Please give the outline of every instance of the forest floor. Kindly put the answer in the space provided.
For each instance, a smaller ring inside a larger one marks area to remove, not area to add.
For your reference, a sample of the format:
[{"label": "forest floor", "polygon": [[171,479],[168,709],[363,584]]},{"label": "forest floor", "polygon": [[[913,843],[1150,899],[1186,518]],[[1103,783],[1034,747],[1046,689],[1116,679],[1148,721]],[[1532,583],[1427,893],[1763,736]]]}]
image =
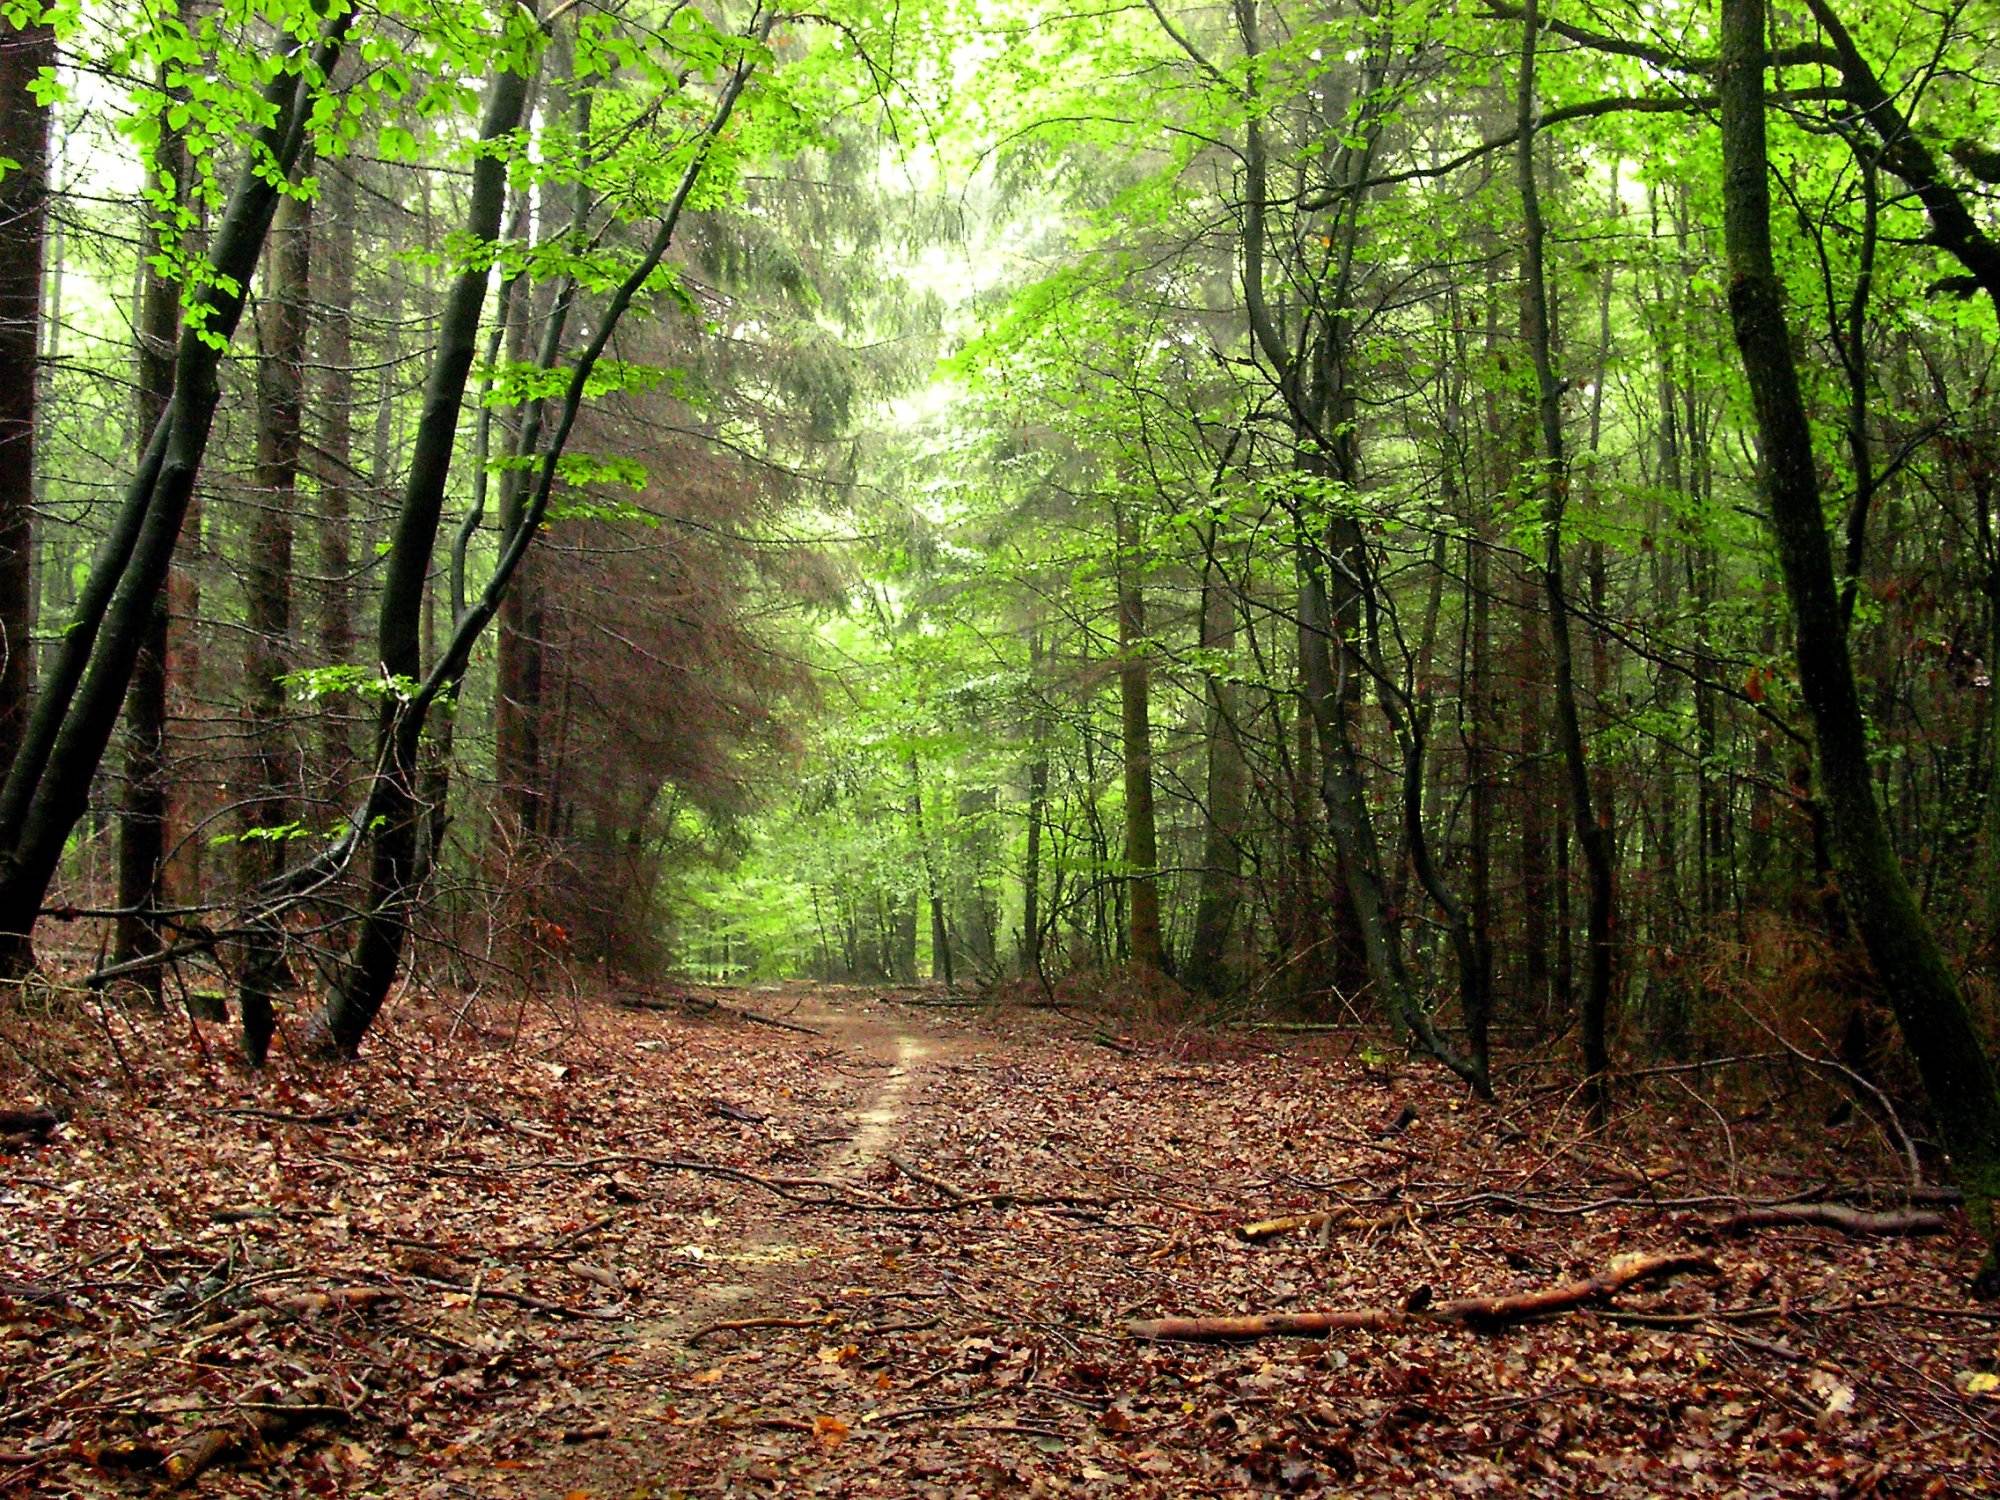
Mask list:
[{"label": "forest floor", "polygon": [[[699,994],[707,1014],[589,1002],[401,1002],[358,1066],[281,1060],[262,1078],[238,1070],[223,1027],[99,1008],[0,1017],[0,1107],[51,1106],[66,1122],[0,1153],[0,1492],[545,1496],[1426,1493],[1957,1495],[2000,1489],[2000,1313],[1964,1300],[1975,1249],[1955,1216],[1930,1237],[1853,1235],[1801,1224],[1724,1235],[1716,1221],[1750,1201],[1881,1187],[1897,1161],[1866,1116],[1826,1129],[1800,1099],[1773,1109],[1784,1075],[1749,1069],[1656,1076],[1609,1131],[1592,1132],[1554,1070],[1517,1069],[1501,1112],[1474,1103],[1439,1072],[1342,1033],[1304,1037],[1131,1028],[1045,1011],[939,1006],[935,995],[799,986]],[[1693,1253],[1714,1264],[1517,1326],[1439,1318],[1450,1298],[1545,1289],[1597,1274],[1637,1252]],[[1135,1316],[1382,1308],[1377,1327],[1222,1345],[1139,1339],[1125,1326]],[[1255,1244],[1237,1232],[1247,1222],[1317,1209],[1335,1218]]]}]

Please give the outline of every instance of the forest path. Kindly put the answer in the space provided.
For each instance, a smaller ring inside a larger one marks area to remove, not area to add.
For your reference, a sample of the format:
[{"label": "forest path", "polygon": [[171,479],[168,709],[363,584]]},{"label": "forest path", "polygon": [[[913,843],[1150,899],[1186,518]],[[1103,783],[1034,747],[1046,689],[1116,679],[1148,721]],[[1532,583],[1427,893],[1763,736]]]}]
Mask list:
[{"label": "forest path", "polygon": [[[942,1006],[938,992],[802,986],[399,998],[356,1066],[286,1056],[258,1077],[229,1070],[227,1029],[163,1013],[109,1013],[104,1044],[79,1027],[0,1028],[0,1045],[84,1079],[75,1116],[44,1140],[1,1153],[0,1495],[154,1493],[177,1455],[201,1455],[208,1496],[331,1494],[441,1500],[667,1500],[675,1495],[1244,1495],[1323,1490],[1602,1494],[1986,1493],[2000,1486],[2000,1315],[1962,1300],[1977,1247],[1964,1235],[1877,1239],[1800,1226],[1719,1238],[1711,1218],[1730,1193],[1770,1200],[1895,1172],[1867,1125],[1785,1117],[1753,1079],[1704,1092],[1699,1113],[1665,1093],[1591,1135],[1561,1090],[1513,1086],[1504,1122],[1438,1070],[1330,1035],[1300,1038],[1120,1024],[1113,1011]],[[1402,1308],[1416,1299],[1547,1290],[1639,1252],[1710,1256],[1721,1274],[1627,1290],[1619,1305],[1493,1332],[1414,1317],[1333,1336],[1239,1346],[1145,1342],[1128,1322],[1157,1314]],[[1246,1221],[1319,1209],[1329,1228],[1245,1242]],[[276,1443],[245,1440],[274,1402],[313,1417]]]},{"label": "forest path", "polygon": [[[1416,1487],[1640,1495],[1749,1472],[1764,1493],[1824,1493],[1831,1473],[1863,1488],[1885,1476],[1870,1447],[1883,1439],[1929,1449],[1895,1474],[1961,1484],[2000,1472],[1974,1456],[1992,1428],[1949,1452],[1904,1424],[1911,1388],[1870,1400],[1861,1373],[1886,1325],[1829,1342],[1826,1322],[1787,1335],[1830,1356],[1809,1367],[1787,1343],[1568,1318],[1490,1338],[1423,1328],[1239,1348],[1135,1343],[1122,1324],[1138,1311],[1400,1305],[1414,1290],[1522,1289],[1595,1272],[1622,1252],[1684,1248],[1701,1229],[1637,1209],[1569,1219],[1475,1217],[1247,1246],[1231,1232],[1247,1213],[1310,1206],[1328,1190],[1372,1202],[1533,1180],[1570,1127],[1551,1119],[1532,1142],[1505,1138],[1435,1069],[1359,1066],[1338,1041],[1275,1045],[1192,1034],[1126,1043],[1050,1014],[927,1009],[861,990],[791,989],[746,997],[822,1032],[734,1037],[838,1077],[839,1135],[809,1169],[839,1201],[808,1205],[740,1193],[679,1307],[631,1330],[611,1380],[591,1383],[589,1442],[516,1444],[539,1471],[534,1492],[594,1500],[753,1495],[1225,1495]],[[1853,1246],[1821,1237],[1785,1275],[1798,1299],[1846,1299],[1864,1281],[1951,1299],[1933,1241]],[[1631,1299],[1672,1317],[1737,1298],[1727,1278]],[[1686,1138],[1674,1180],[1692,1188],[1707,1165],[1704,1143]],[[1979,1338],[1978,1325],[1929,1372],[1934,1391]],[[1590,1195],[1617,1198],[1615,1152]],[[1765,1277],[1777,1246],[1764,1244],[1744,1275]]]},{"label": "forest path", "polygon": [[[976,1075],[981,1047],[968,1033],[927,1021],[925,1007],[832,988],[789,985],[732,993],[726,1003],[815,1032],[770,1031],[753,1022],[740,1037],[746,1045],[809,1050],[817,1069],[843,1079],[835,1128],[822,1136],[809,1173],[835,1196],[848,1189],[860,1207],[852,1212],[787,1201],[748,1187],[735,1197],[721,1234],[698,1247],[710,1274],[691,1287],[678,1307],[628,1325],[614,1360],[619,1378],[589,1391],[586,1407],[567,1412],[535,1492],[598,1497],[738,1492],[707,1455],[686,1451],[673,1427],[696,1425],[710,1437],[736,1433],[749,1440],[723,1464],[758,1489],[778,1472],[767,1463],[806,1434],[819,1452],[831,1452],[847,1435],[847,1425],[818,1413],[796,1416],[779,1380],[765,1381],[766,1342],[776,1340],[796,1371],[845,1376],[857,1357],[852,1339],[933,1326],[938,1320],[910,1314],[937,1293],[904,1286],[894,1252],[883,1255],[861,1223],[900,1173],[894,1162],[914,1128],[927,1135],[945,1069]],[[666,1393],[707,1386],[721,1399],[688,1413]],[[579,1432],[621,1441],[560,1444]],[[753,1113],[776,1109],[780,1101],[763,1098]]]},{"label": "forest path", "polygon": [[[1867,1127],[1785,1117],[1751,1080],[1705,1091],[1697,1113],[1664,1091],[1604,1133],[1587,1133],[1565,1090],[1537,1090],[1516,1071],[1504,1121],[1437,1069],[1333,1034],[1299,1037],[1127,1023],[1090,995],[1072,1009],[946,1005],[937,990],[794,985],[398,997],[358,1066],[291,1057],[255,1078],[227,1068],[228,1031],[164,1013],[116,1013],[120,1044],[91,1051],[89,1030],[0,1031],[0,1044],[83,1073],[94,1100],[45,1142],[0,1158],[11,1240],[0,1248],[0,1495],[154,1493],[174,1454],[205,1453],[207,1496],[335,1494],[437,1500],[669,1500],[676,1496],[1254,1495],[1324,1491],[1606,1495],[1980,1493],[2000,1487],[2000,1326],[1962,1296],[1975,1248],[1961,1235],[1876,1240],[1800,1226],[1719,1238],[1711,1217],[1728,1192],[1767,1200],[1895,1171]],[[1495,1332],[1410,1316],[1314,1339],[1223,1345],[1143,1341],[1130,1320],[1165,1314],[1398,1308],[1462,1296],[1539,1291],[1598,1274],[1631,1253],[1708,1256],[1720,1274],[1629,1289],[1607,1307]],[[248,1442],[245,1423],[278,1403],[312,1415],[279,1442]],[[1316,1210],[1327,1228],[1245,1241],[1245,1222]]]},{"label": "forest path", "polygon": [[[894,1151],[915,1094],[921,1093],[923,1061],[953,1049],[952,1037],[927,1034],[880,1003],[835,1000],[826,990],[792,991],[779,1019],[811,1029],[826,1039],[827,1067],[854,1080],[845,1141],[834,1141],[817,1174],[834,1182],[858,1181]],[[640,1349],[680,1357],[689,1346],[690,1337],[720,1322],[759,1316],[783,1316],[812,1278],[812,1262],[822,1251],[822,1225],[785,1202],[746,1191],[742,1219],[729,1240],[706,1255],[733,1274],[702,1286],[683,1307],[664,1317],[637,1325],[636,1341]],[[750,996],[752,1003],[787,998],[785,990],[774,987]]]}]

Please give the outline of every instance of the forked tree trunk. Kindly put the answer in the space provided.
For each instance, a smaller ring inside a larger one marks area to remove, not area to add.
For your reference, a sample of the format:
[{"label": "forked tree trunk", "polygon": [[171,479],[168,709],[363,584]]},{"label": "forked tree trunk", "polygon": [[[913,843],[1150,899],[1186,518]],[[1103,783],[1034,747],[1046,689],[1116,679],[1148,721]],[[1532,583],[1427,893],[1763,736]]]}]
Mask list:
[{"label": "forked tree trunk", "polygon": [[[625,316],[673,245],[678,223],[775,25],[775,13],[763,13],[754,24],[647,246],[607,301],[588,340],[569,364],[565,388],[545,442],[525,431],[516,451],[528,456],[534,483],[486,583],[455,622],[429,673],[418,680],[424,595],[465,388],[474,356],[487,275],[481,267],[467,267],[456,280],[445,310],[383,588],[378,637],[383,664],[393,676],[412,680],[408,698],[386,705],[378,731],[376,774],[351,836],[372,832],[367,907],[344,980],[328,1000],[318,1024],[326,1050],[351,1055],[379,1012],[400,962],[419,873],[417,834],[422,815],[415,795],[419,748],[429,708],[455,690],[546,518],[560,463],[579,416],[592,374]],[[506,186],[506,161],[490,150],[480,155],[474,168],[470,225],[475,241],[491,242],[498,233]],[[491,143],[511,133],[525,114],[530,80],[502,70],[490,83],[480,136]],[[557,368],[563,316],[578,292],[578,282],[567,279],[543,344],[542,371]],[[315,876],[353,845],[343,840],[299,871]]]},{"label": "forked tree trunk", "polygon": [[[1814,727],[1820,781],[1832,859],[1846,904],[1917,1065],[1973,1222],[1992,1245],[2000,1186],[2000,1093],[1993,1066],[1958,981],[1901,868],[1873,788],[1866,727],[1846,639],[1809,420],[1799,384],[1771,241],[1764,88],[1765,0],[1723,0],[1718,84],[1723,165],[1724,224],[1731,319],[1755,413],[1772,531],[1791,611],[1799,681]],[[1979,1290],[2000,1293],[2000,1270],[1990,1249]]]},{"label": "forked tree trunk", "polygon": [[[489,273],[481,262],[461,270],[453,283],[439,321],[438,342],[426,383],[417,437],[387,560],[378,615],[377,657],[391,679],[413,684],[422,674],[421,637],[423,605],[468,378],[473,364]],[[377,731],[368,909],[343,980],[328,998],[321,1021],[326,1049],[351,1055],[379,1012],[400,961],[413,891],[421,810],[415,793],[422,719],[399,694],[384,703]],[[491,149],[480,152],[473,170],[465,237],[478,246],[498,237],[505,204],[507,161]],[[480,141],[492,144],[512,134],[523,118],[530,86],[527,75],[503,68],[490,80],[481,120]]]},{"label": "forked tree trunk", "polygon": [[275,76],[264,92],[267,117],[251,157],[241,170],[213,238],[198,328],[184,330],[177,346],[172,398],[145,449],[99,552],[34,706],[0,798],[0,969],[17,972],[31,962],[31,935],[69,835],[87,808],[89,790],[112,733],[137,660],[144,648],[203,459],[219,397],[218,366],[239,319],[278,197],[271,175],[288,174],[301,155],[318,86],[337,58],[354,13],[350,10],[332,19],[318,48]]},{"label": "forked tree trunk", "polygon": [[[118,909],[111,957],[115,964],[130,964],[161,951],[165,942],[153,910],[162,900],[170,809],[167,782],[167,702],[173,662],[170,650],[173,595],[172,580],[155,604],[126,696],[122,801],[118,826]],[[175,346],[180,332],[180,289],[152,263],[165,247],[160,225],[187,200],[188,159],[183,133],[173,128],[170,110],[162,108],[148,189],[156,200],[142,207],[135,328],[137,375],[136,410],[138,433],[150,433],[166,410],[172,391]],[[157,966],[135,969],[130,982],[157,1003],[163,976]]]}]

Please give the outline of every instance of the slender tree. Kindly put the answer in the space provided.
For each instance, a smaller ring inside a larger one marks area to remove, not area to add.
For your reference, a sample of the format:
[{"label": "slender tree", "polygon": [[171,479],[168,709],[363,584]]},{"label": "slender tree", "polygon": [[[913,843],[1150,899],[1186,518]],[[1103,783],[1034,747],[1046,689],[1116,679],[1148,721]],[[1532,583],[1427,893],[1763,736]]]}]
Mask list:
[{"label": "slender tree", "polygon": [[1593,1113],[1602,1118],[1608,1107],[1608,1023],[1614,979],[1614,866],[1608,808],[1596,806],[1577,700],[1570,622],[1572,613],[1565,581],[1563,532],[1570,482],[1561,414],[1561,385],[1554,370],[1544,258],[1545,231],[1534,146],[1537,132],[1536,67],[1540,26],[1537,0],[1525,0],[1517,102],[1516,166],[1523,224],[1523,333],[1533,361],[1540,444],[1537,486],[1540,490],[1543,551],[1540,568],[1551,638],[1556,726],[1574,832],[1585,864],[1587,968],[1580,1015],[1586,1086]]},{"label": "slender tree", "polygon": [[0,156],[8,164],[0,169],[0,368],[7,372],[0,384],[0,768],[11,764],[22,739],[33,672],[31,572],[36,473],[35,441],[38,406],[44,248],[47,222],[49,110],[36,96],[36,82],[55,62],[54,31],[46,22],[0,23]]},{"label": "slender tree", "polygon": [[201,291],[177,345],[172,398],[145,448],[42,685],[0,797],[0,967],[18,973],[32,960],[31,935],[69,834],[86,810],[89,788],[112,732],[136,662],[143,650],[206,448],[220,394],[217,369],[235,331],[280,192],[305,147],[319,87],[337,58],[355,14],[349,9],[326,21],[318,44],[294,46],[263,92],[265,124],[256,132],[212,239]]},{"label": "slender tree", "polygon": [[[1723,0],[1718,76],[1723,164],[1723,221],[1729,273],[1729,311],[1759,433],[1763,485],[1793,626],[1793,655],[1812,724],[1832,857],[1843,897],[1917,1065],[1974,1222],[1991,1243],[2000,1191],[2000,1084],[1955,974],[1903,872],[1877,797],[1866,724],[1849,651],[1809,421],[1794,358],[1783,290],[1772,248],[1765,91],[1766,15],[1764,0]],[[1990,1252],[1977,1284],[1985,1295],[2000,1295],[2000,1252]]]}]

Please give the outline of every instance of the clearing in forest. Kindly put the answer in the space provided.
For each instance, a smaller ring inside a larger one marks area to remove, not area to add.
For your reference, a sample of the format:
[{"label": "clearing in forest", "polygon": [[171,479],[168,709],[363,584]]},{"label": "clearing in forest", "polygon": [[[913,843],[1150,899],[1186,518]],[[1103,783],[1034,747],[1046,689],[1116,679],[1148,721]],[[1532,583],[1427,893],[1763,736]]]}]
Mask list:
[{"label": "clearing in forest", "polygon": [[[1344,1490],[1596,1494],[1969,1494],[2000,1483],[2000,1316],[1962,1298],[1975,1245],[1907,1188],[1867,1119],[1799,1137],[1776,1125],[1771,1075],[1668,1074],[1655,1107],[1593,1134],[1567,1092],[1519,1075],[1503,1112],[1478,1105],[1434,1068],[1383,1057],[1352,1034],[1095,1033],[1060,1016],[938,1004],[939,995],[816,987],[525,1007],[497,1034],[443,1003],[401,1004],[360,1068],[278,1061],[267,1078],[245,1078],[219,1029],[107,1009],[7,1019],[6,1099],[47,1098],[67,1120],[15,1133],[0,1161],[0,1492],[26,1494],[149,1493],[165,1480],[208,1494],[671,1496],[762,1493],[1244,1495]],[[1324,1337],[1195,1342],[1142,1336],[1157,1316],[1355,1312]],[[1619,1275],[1631,1285],[1593,1295],[1578,1283]],[[1468,1309],[1460,1298],[1550,1294]]]}]

